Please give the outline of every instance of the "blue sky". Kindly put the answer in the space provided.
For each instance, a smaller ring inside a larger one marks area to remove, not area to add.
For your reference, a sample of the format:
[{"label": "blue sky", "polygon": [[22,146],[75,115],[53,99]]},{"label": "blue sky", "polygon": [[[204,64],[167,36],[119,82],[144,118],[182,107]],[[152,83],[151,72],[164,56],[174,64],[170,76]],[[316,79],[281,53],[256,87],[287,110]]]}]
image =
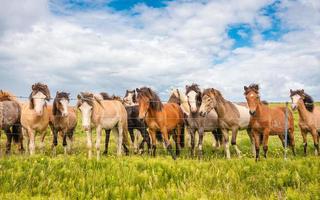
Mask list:
[{"label": "blue sky", "polygon": [[47,83],[52,91],[63,90],[70,92],[74,96],[81,91],[99,92],[104,91],[122,96],[125,90],[143,86],[149,86],[156,90],[164,100],[168,98],[171,88],[179,88],[183,90],[187,84],[198,83],[202,88],[211,87],[217,88],[229,99],[235,101],[243,101],[243,86],[254,82],[260,84],[262,94],[267,101],[287,101],[289,89],[303,88],[316,98],[320,99],[320,86],[319,82],[320,70],[320,48],[317,44],[320,39],[320,2],[316,0],[300,0],[290,1],[268,0],[233,0],[228,1],[218,0],[201,0],[197,1],[183,0],[176,1],[92,0],[32,0],[28,1],[12,0],[5,1],[0,9],[0,84],[3,88],[20,95],[28,96],[31,84],[38,81]]}]

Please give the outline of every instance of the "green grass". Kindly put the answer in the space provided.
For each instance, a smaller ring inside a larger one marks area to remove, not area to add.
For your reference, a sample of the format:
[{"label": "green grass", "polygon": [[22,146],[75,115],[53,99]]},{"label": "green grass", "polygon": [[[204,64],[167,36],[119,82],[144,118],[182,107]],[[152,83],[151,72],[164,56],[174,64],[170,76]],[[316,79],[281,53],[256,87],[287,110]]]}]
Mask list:
[{"label": "green grass", "polygon": [[[111,135],[109,156],[103,156],[98,162],[95,158],[89,161],[86,157],[85,136],[83,131],[78,126],[75,136],[74,150],[72,155],[64,156],[60,138],[56,158],[51,155],[51,142],[52,138],[50,134],[46,137],[46,149],[42,155],[37,148],[37,154],[33,156],[19,155],[15,146],[13,148],[13,155],[0,157],[0,199],[123,199],[286,199],[320,199],[320,158],[314,155],[313,143],[310,134],[308,140],[308,156],[304,157],[301,137],[297,125],[297,113],[295,113],[296,125],[295,135],[296,141],[297,157],[293,157],[288,149],[288,160],[283,160],[283,150],[278,137],[272,137],[269,142],[269,149],[268,158],[256,163],[252,157],[250,150],[249,139],[245,131],[239,134],[238,144],[243,153],[243,158],[237,158],[235,152],[231,146],[232,160],[225,160],[223,149],[212,150],[212,134],[206,134],[204,144],[204,159],[190,158],[188,148],[184,149],[180,158],[174,162],[160,143],[158,146],[157,157],[153,158],[147,155],[141,156],[135,155],[116,157],[115,136]],[[2,137],[2,151],[4,151],[5,137]]]}]

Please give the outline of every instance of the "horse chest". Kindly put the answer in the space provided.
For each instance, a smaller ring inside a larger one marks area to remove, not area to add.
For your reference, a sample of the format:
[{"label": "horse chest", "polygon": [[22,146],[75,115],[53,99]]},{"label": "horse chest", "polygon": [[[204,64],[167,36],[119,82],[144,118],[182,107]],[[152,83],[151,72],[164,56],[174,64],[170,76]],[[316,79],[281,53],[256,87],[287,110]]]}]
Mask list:
[{"label": "horse chest", "polygon": [[111,129],[116,126],[119,121],[119,119],[117,118],[101,118],[98,123],[95,124],[99,124],[102,125],[103,128]]},{"label": "horse chest", "polygon": [[59,129],[63,129],[67,127],[68,125],[68,119],[65,117],[55,117],[54,119],[54,123],[53,123],[55,128]]},{"label": "horse chest", "polygon": [[146,122],[149,128],[152,129],[159,129],[160,128],[157,122],[153,120],[147,119]]}]

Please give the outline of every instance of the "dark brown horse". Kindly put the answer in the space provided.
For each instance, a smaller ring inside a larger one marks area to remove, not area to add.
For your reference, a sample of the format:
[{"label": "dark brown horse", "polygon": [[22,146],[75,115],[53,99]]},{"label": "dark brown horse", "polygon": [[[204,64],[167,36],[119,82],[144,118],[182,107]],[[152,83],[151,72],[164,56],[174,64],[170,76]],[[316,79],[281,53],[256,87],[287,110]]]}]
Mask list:
[{"label": "dark brown horse", "polygon": [[[183,113],[181,109],[178,105],[174,103],[170,103],[162,104],[157,94],[149,88],[144,87],[136,90],[138,95],[139,111],[139,118],[144,119],[149,129],[149,133],[151,137],[153,152],[152,152],[154,157],[156,153],[156,135],[157,131],[160,131],[164,140],[164,144],[174,160],[180,152],[181,130],[184,122],[183,117]],[[170,132],[174,133],[174,139],[176,143],[176,155],[174,155],[171,144],[169,140],[169,134]],[[176,129],[176,131],[173,130]]]},{"label": "dark brown horse", "polygon": [[63,92],[57,92],[52,107],[52,111],[50,111],[50,119],[49,124],[53,134],[53,143],[52,145],[54,154],[56,154],[56,150],[55,150],[58,143],[58,132],[61,132],[61,136],[63,137],[63,142],[64,152],[66,155],[67,151],[67,136],[70,141],[69,146],[69,150],[70,152],[73,141],[73,134],[77,124],[77,117],[75,108],[70,107],[69,104],[70,99],[69,97],[69,93]]},{"label": "dark brown horse", "polygon": [[8,92],[0,90],[0,132],[2,128],[5,132],[7,137],[6,149],[6,153],[8,154],[10,153],[12,140],[16,143],[20,143],[20,152],[24,151],[23,142],[23,136],[22,136],[20,120],[21,112],[20,106],[17,100],[13,95]]},{"label": "dark brown horse", "polygon": [[311,96],[304,92],[303,88],[302,90],[290,90],[290,96],[292,100],[292,106],[293,110],[298,109],[299,115],[299,125],[302,137],[303,137],[304,149],[304,153],[306,156],[307,152],[307,133],[310,132],[313,138],[315,150],[315,155],[319,155],[319,147],[320,125],[320,107],[316,107]]},{"label": "dark brown horse", "polygon": [[[262,138],[263,148],[264,152],[264,156],[266,159],[268,148],[268,143],[269,135],[277,135],[280,139],[284,147],[285,145],[285,125],[287,120],[287,128],[288,134],[287,141],[291,147],[294,155],[295,155],[295,151],[294,130],[294,120],[292,112],[285,107],[279,107],[281,106],[271,108],[267,105],[261,102],[259,92],[259,86],[256,84],[252,84],[249,86],[244,86],[244,94],[246,98],[249,108],[249,112],[251,116],[252,122],[252,134],[254,138],[256,151],[256,162],[259,158],[260,140],[261,136]],[[287,119],[286,120],[286,114],[287,112]]]}]

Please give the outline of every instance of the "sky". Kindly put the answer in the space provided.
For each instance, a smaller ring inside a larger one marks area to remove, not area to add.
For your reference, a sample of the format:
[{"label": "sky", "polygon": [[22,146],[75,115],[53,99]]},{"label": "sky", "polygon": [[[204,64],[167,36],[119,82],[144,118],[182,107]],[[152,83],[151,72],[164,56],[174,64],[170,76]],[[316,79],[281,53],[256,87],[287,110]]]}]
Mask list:
[{"label": "sky", "polygon": [[196,1],[184,0],[70,0],[0,0],[0,88],[11,91],[18,96],[28,96],[34,82],[43,82],[49,86],[52,96],[58,91],[68,91],[74,98],[80,91],[103,92],[123,96],[126,90],[144,86],[152,87],[165,102],[168,98],[171,88],[179,88],[184,91],[185,85],[196,83],[202,88],[212,87],[221,91],[225,98],[234,101],[245,101],[243,94],[243,86],[253,83],[259,83],[262,98],[269,101],[289,101],[289,89],[303,89],[316,100],[320,99],[320,0],[229,0],[200,0]]}]

